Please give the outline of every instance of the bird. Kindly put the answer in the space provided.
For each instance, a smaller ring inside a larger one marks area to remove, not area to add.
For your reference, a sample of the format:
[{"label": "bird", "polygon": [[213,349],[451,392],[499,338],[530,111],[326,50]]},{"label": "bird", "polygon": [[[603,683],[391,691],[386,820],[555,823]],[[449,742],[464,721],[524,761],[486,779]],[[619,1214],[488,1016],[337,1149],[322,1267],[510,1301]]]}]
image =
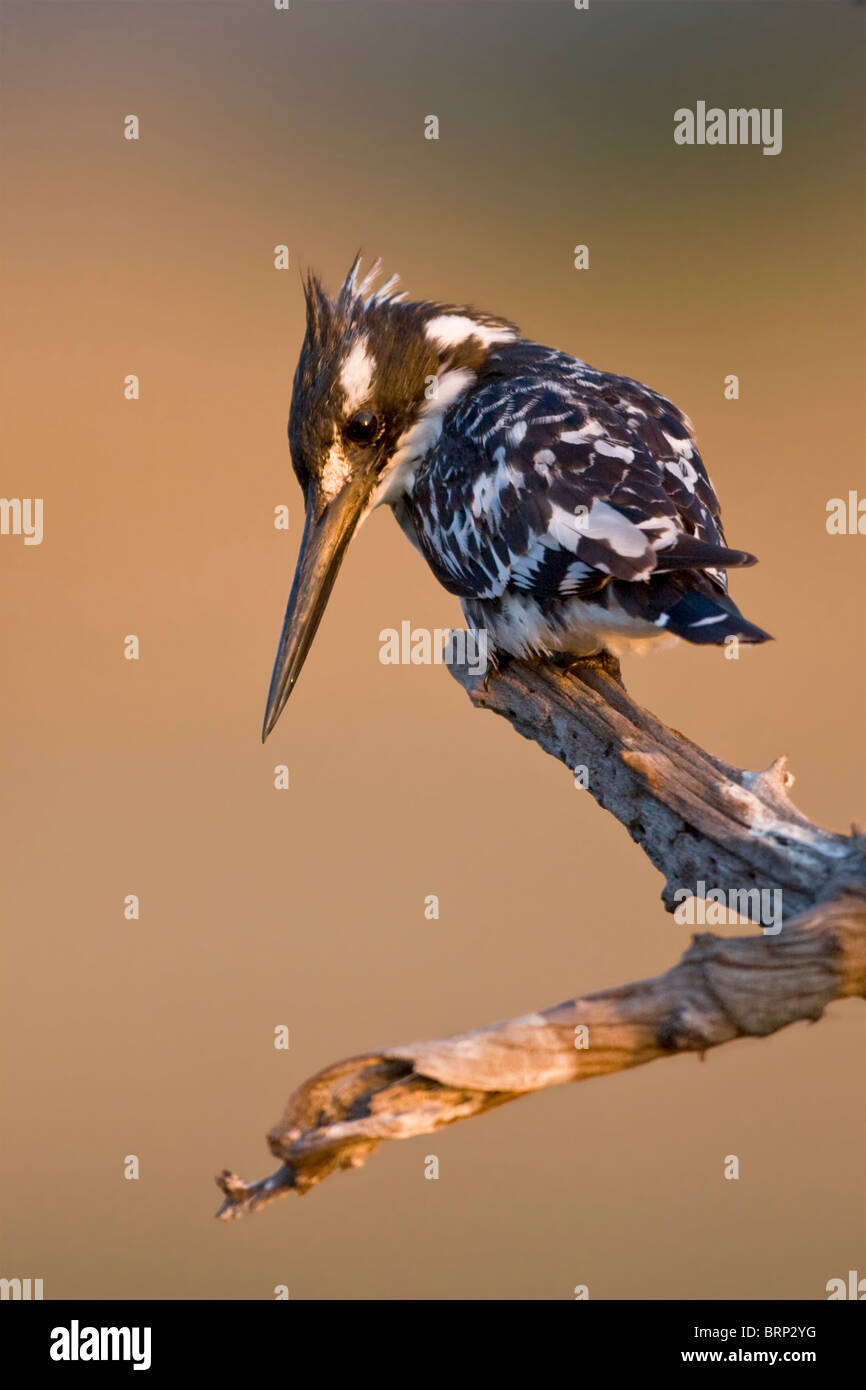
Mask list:
[{"label": "bird", "polygon": [[291,693],[310,649],[349,543],[372,510],[385,504],[445,589],[459,598],[471,632],[484,633],[492,665],[518,658],[568,665],[599,653],[616,655],[679,639],[696,645],[770,641],[769,634],[747,620],[727,594],[727,570],[755,564],[755,555],[727,547],[716,494],[701,459],[690,419],[666,398],[635,379],[611,373],[525,337],[512,321],[462,305],[407,298],[396,275],[384,281],[378,259],[362,277],[360,254],[333,299],[312,271],[303,278],[307,325],[293,381],[288,427],[291,462],[304,496],[305,516],[299,553],[268,694],[262,737],[268,738]]}]

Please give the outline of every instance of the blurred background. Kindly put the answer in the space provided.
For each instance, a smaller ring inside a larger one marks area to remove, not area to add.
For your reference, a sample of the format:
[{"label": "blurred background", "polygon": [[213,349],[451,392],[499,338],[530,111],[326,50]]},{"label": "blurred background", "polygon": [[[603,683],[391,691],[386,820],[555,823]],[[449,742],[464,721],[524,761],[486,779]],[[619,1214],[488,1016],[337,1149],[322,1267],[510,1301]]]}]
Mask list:
[{"label": "blurred background", "polygon": [[[569,772],[470,702],[444,668],[380,665],[382,627],[459,625],[460,612],[382,510],[355,541],[297,691],[266,749],[258,732],[303,517],[284,439],[290,384],[304,324],[299,270],[313,266],[336,288],[359,247],[401,275],[410,295],[468,302],[518,321],[528,335],[655,386],[693,417],[732,545],[758,552],[761,565],[734,577],[734,598],[778,640],[733,660],[688,647],[625,663],[628,688],[663,719],[732,763],[755,770],[788,753],[802,810],[840,830],[862,809],[862,539],[826,534],[826,503],[863,483],[862,9],[847,3],[520,3],[224,3],[4,3],[2,40],[5,497],[44,497],[44,544],[3,536],[3,946],[4,1276],[43,1277],[46,1297],[271,1299],[278,1283],[305,1299],[569,1299],[580,1282],[597,1298],[824,1298],[826,1281],[862,1264],[861,1009],[837,1003],[820,1024],[532,1097],[429,1138],[386,1146],[364,1167],[233,1226],[214,1222],[220,1168],[259,1178],[276,1166],[263,1141],[295,1086],[325,1065],[362,1050],[464,1030],[667,969],[690,941],[660,904],[661,880],[621,826],[574,788]],[[783,109],[783,151],[675,146],[672,113],[695,103]],[[723,1180],[725,1155],[739,1155],[741,1180]],[[290,790],[273,789],[275,763],[289,765]],[[125,895],[140,895],[140,921],[124,919]],[[289,534],[272,526],[278,504],[290,506]],[[590,269],[572,268],[577,243],[590,246]],[[140,140],[122,138],[126,115],[140,117]],[[126,635],[139,636],[140,661],[123,659]],[[723,399],[729,373],[740,376],[740,400]],[[424,140],[426,115],[439,116],[440,140]],[[123,1179],[128,1154],[140,1157],[140,1180]],[[290,1051],[272,1046],[278,1024],[290,1028]],[[140,376],[140,400],[123,398],[129,373]],[[273,268],[279,243],[290,247],[289,271]],[[439,1181],[423,1178],[429,1153],[440,1157]],[[425,920],[424,897],[436,893],[441,917]]]}]

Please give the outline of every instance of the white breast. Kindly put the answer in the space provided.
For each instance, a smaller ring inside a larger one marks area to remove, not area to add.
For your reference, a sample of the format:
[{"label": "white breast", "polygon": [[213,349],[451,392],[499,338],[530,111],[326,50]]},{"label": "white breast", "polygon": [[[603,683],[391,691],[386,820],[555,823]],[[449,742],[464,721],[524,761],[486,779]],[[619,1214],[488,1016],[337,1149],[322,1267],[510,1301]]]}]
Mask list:
[{"label": "white breast", "polygon": [[577,657],[590,655],[605,649],[616,655],[643,650],[656,645],[672,646],[678,639],[661,627],[626,613],[615,602],[609,609],[575,598],[562,598],[552,611],[544,610],[533,597],[511,593],[498,600],[467,605],[467,618],[474,626],[487,628],[489,646],[520,657],[567,652]]}]

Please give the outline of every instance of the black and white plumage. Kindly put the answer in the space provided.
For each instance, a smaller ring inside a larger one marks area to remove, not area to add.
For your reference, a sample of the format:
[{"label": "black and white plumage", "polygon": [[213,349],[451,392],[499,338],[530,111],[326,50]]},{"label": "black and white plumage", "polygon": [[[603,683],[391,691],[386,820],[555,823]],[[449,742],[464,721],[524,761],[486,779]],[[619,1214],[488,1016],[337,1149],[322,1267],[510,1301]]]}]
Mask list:
[{"label": "black and white plumage", "polygon": [[409,301],[394,292],[395,279],[374,292],[377,267],[359,283],[357,260],[334,302],[313,277],[307,283],[307,333],[295,377],[289,429],[293,463],[307,500],[305,533],[269,695],[264,735],[272,728],[300,671],[350,537],[373,508],[386,503],[445,588],[460,597],[470,627],[486,630],[489,651],[519,656],[586,655],[605,649],[618,652],[674,636],[699,644],[766,641],[768,635],[745,619],[727,594],[726,570],[754,563],[753,555],[726,547],[717,498],[696,446],[690,422],[671,402],[637,381],[594,369],[578,359],[528,340],[509,321],[459,306]]}]

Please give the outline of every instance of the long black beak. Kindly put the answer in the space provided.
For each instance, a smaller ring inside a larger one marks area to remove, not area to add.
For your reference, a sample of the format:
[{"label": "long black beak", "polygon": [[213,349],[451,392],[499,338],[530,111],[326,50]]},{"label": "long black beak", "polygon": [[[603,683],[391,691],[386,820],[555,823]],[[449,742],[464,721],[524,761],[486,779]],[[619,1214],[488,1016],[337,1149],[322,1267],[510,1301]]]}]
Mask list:
[{"label": "long black beak", "polygon": [[361,476],[349,480],[339,495],[321,509],[311,484],[301,545],[270,684],[262,734],[263,743],[272,730],[288,700],[313,641],[349,542],[357,527],[372,489],[371,481]]}]

